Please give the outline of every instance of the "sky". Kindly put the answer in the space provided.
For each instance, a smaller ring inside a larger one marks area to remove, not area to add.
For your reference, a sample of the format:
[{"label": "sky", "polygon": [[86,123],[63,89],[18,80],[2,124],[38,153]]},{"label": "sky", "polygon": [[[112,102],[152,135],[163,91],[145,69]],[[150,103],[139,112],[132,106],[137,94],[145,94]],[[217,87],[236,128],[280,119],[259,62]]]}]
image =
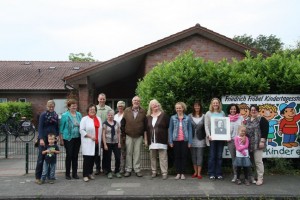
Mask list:
[{"label": "sky", "polygon": [[250,34],[254,39],[260,34],[268,36],[272,34],[281,39],[285,47],[294,46],[300,39],[300,0],[294,0],[165,0],[0,0],[0,60],[4,61],[68,61],[69,53],[92,53],[94,59],[101,61],[108,60],[194,26],[198,23],[204,27],[227,37],[232,38],[236,35]]}]

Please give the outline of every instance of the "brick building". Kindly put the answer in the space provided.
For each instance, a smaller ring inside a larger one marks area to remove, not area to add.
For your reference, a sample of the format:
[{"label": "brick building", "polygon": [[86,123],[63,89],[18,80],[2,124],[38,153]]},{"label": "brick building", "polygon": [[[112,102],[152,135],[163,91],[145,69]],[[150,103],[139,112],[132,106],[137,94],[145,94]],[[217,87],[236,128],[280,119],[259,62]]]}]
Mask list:
[{"label": "brick building", "polygon": [[244,58],[246,50],[250,50],[254,56],[259,52],[222,35],[196,24],[195,26],[172,35],[124,54],[104,62],[85,63],[67,62],[26,62],[32,64],[30,65],[25,62],[5,61],[0,61],[0,74],[6,65],[5,70],[10,71],[10,79],[1,75],[1,80],[7,83],[0,86],[0,100],[6,98],[10,101],[14,101],[23,98],[32,103],[34,108],[34,113],[38,113],[44,110],[45,104],[48,99],[66,99],[70,88],[78,93],[80,110],[85,115],[85,109],[89,103],[97,103],[97,94],[104,92],[107,96],[107,103],[114,109],[118,100],[125,100],[129,106],[134,95],[138,79],[140,79],[146,74],[159,62],[168,61],[172,60],[183,51],[190,50],[194,51],[196,56],[202,57],[206,60],[219,61],[226,57],[229,61],[233,58],[240,60]]}]

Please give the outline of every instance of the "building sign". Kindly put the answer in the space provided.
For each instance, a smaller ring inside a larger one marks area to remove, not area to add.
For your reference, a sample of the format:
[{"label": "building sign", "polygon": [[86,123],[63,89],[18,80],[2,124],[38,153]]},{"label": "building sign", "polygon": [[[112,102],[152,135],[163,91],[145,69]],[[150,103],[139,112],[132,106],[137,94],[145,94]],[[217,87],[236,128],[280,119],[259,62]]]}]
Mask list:
[{"label": "building sign", "polygon": [[[234,103],[238,105],[240,109],[240,113],[246,120],[249,116],[250,112],[250,105],[255,104],[259,107],[259,114],[267,119],[269,123],[269,131],[266,142],[267,146],[264,152],[263,156],[266,158],[277,158],[281,157],[286,158],[300,158],[300,145],[299,147],[300,139],[299,135],[300,129],[299,130],[300,118],[300,95],[290,94],[265,94],[263,95],[227,95],[222,97],[222,103],[225,108],[230,104]],[[229,151],[226,147],[223,153],[223,157],[230,157]]]}]

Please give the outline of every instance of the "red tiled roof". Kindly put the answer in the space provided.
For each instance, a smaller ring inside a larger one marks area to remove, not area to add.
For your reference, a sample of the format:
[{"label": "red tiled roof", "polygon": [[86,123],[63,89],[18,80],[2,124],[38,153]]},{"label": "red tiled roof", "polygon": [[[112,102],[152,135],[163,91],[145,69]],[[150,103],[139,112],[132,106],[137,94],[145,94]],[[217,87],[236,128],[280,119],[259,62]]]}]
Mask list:
[{"label": "red tiled roof", "polygon": [[1,82],[0,86],[0,90],[65,90],[63,78],[70,75],[88,68],[96,64],[98,64],[101,62],[72,62],[68,61],[62,62],[57,61],[53,62],[49,61],[0,61],[0,78]]}]

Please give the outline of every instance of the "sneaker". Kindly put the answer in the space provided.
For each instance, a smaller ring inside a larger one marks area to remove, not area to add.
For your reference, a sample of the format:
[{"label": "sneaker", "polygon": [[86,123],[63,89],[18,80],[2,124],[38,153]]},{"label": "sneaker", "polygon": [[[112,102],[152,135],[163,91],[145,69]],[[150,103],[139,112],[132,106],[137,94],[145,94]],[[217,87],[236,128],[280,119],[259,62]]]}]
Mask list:
[{"label": "sneaker", "polygon": [[136,172],[136,176],[138,177],[142,177],[144,175],[140,172]]},{"label": "sneaker", "polygon": [[249,179],[252,184],[256,184],[256,181],[252,175]]},{"label": "sneaker", "polygon": [[209,179],[211,180],[215,180],[215,176],[210,176]]},{"label": "sneaker", "polygon": [[217,179],[219,180],[223,180],[224,179],[223,176],[218,176]]},{"label": "sneaker", "polygon": [[241,183],[242,183],[240,179],[237,179],[236,182],[237,185],[241,185]]},{"label": "sneaker", "polygon": [[174,178],[177,180],[179,180],[181,176],[180,174],[176,174],[178,175]]},{"label": "sneaker", "polygon": [[83,181],[86,182],[90,181],[89,180],[89,178],[87,177],[83,177]]},{"label": "sneaker", "polygon": [[131,176],[131,172],[125,172],[124,177],[130,177]]},{"label": "sneaker", "polygon": [[96,170],[95,175],[100,175],[101,171],[100,173],[100,170]]},{"label": "sneaker", "polygon": [[256,185],[259,186],[263,184],[263,180],[262,179],[259,179],[256,181]]},{"label": "sneaker", "polygon": [[118,172],[115,174],[117,178],[122,178],[122,175]]},{"label": "sneaker", "polygon": [[152,173],[151,177],[154,178],[158,175],[156,173]]},{"label": "sneaker", "polygon": [[90,175],[87,177],[91,180],[94,180],[96,178],[92,175]]},{"label": "sneaker", "polygon": [[112,179],[113,177],[112,173],[110,171],[107,176],[108,179]]},{"label": "sneaker", "polygon": [[39,179],[36,179],[35,182],[36,184],[41,185],[42,183],[43,182]]},{"label": "sneaker", "polygon": [[167,175],[162,175],[162,179],[165,180],[168,178]]},{"label": "sneaker", "polygon": [[185,180],[185,178],[184,174],[181,174],[181,180]]},{"label": "sneaker", "polygon": [[237,174],[236,176],[235,174],[231,181],[232,182],[236,182],[237,178]]},{"label": "sneaker", "polygon": [[249,180],[247,179],[246,178],[244,182],[246,186],[249,186],[250,184]]}]

